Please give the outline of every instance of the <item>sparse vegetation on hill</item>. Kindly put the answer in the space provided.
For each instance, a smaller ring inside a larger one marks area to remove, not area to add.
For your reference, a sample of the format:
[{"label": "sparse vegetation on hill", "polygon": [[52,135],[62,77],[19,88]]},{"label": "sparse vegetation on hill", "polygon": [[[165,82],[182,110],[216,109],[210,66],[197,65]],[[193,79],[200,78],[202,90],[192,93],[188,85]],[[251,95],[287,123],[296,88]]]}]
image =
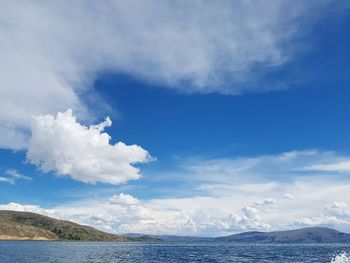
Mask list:
[{"label": "sparse vegetation on hill", "polygon": [[157,239],[145,236],[144,237],[130,238],[103,232],[88,226],[80,225],[69,221],[59,220],[38,214],[27,212],[22,212],[2,210],[0,213],[0,240],[54,240],[89,241],[113,241],[117,242],[134,241],[157,241]]}]

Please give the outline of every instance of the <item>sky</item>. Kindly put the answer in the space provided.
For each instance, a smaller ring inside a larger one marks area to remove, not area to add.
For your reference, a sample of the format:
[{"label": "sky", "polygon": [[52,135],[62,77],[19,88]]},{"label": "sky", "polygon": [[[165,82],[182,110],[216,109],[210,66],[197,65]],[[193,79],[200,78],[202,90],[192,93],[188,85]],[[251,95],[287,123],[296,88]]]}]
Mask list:
[{"label": "sky", "polygon": [[350,233],[350,102],[350,34],[350,4],[346,1],[177,1],[44,1],[5,1],[0,2],[0,209],[29,211],[92,226],[107,232],[209,236],[227,235],[250,230],[269,231],[314,226],[325,226]]}]

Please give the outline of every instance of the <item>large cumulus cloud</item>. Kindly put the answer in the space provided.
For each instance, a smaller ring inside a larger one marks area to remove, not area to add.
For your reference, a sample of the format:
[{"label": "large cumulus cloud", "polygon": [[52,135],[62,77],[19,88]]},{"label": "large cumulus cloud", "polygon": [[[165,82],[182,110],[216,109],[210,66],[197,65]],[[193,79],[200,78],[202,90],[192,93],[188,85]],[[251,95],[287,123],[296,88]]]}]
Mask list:
[{"label": "large cumulus cloud", "polygon": [[32,128],[32,134],[29,144],[27,155],[27,159],[33,164],[37,165],[41,171],[46,173],[52,171],[61,176],[71,176],[73,179],[87,183],[93,183],[100,182],[114,184],[118,184],[130,180],[134,180],[140,178],[139,169],[132,164],[146,162],[150,160],[150,156],[148,152],[138,145],[127,145],[122,142],[119,142],[113,145],[110,142],[111,137],[103,130],[112,124],[109,118],[100,124],[87,127],[78,123],[71,110],[61,113],[59,112],[56,117],[52,115],[48,115],[33,117]]}]

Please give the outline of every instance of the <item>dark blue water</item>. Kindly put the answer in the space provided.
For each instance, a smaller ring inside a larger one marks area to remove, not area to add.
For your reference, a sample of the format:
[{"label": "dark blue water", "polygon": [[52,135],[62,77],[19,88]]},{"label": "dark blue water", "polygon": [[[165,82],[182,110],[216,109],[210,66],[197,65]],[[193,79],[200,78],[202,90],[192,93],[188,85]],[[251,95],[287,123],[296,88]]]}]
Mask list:
[{"label": "dark blue water", "polygon": [[[251,244],[247,245],[226,243],[105,243],[83,242],[41,242],[19,241],[0,241],[0,262],[5,263],[9,262],[28,263],[51,262],[89,262],[93,263],[100,262],[281,262],[285,263],[292,262],[305,262],[330,263],[335,256],[345,252],[350,252],[350,245],[336,245],[332,244],[320,245],[261,245]],[[338,257],[334,262],[350,262],[347,257]]]}]

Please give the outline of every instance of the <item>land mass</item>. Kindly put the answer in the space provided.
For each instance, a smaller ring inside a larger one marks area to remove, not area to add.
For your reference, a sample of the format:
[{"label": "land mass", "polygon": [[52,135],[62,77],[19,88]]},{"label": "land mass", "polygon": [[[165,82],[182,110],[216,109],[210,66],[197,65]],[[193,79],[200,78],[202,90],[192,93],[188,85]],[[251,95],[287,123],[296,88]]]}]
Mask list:
[{"label": "land mass", "polygon": [[0,210],[0,240],[54,240],[77,241],[99,241],[120,242],[143,241],[147,242],[152,241],[159,241],[161,240],[149,236],[127,237],[108,233],[95,229],[91,227],[67,221],[55,219],[35,213],[4,210]]},{"label": "land mass", "polygon": [[[268,244],[279,243],[293,243],[297,244],[312,243],[350,243],[350,234],[340,232],[333,229],[321,227],[311,227],[305,228],[284,231],[264,232],[253,231],[218,237],[203,237],[187,236],[165,235],[148,235],[168,242],[222,242],[245,243],[264,243]],[[131,233],[124,236],[129,237],[139,237],[145,234],[139,234]]]},{"label": "land mass", "polygon": [[[189,236],[169,235],[159,235],[147,234],[147,236],[148,236],[162,240],[168,242],[210,242],[214,240],[214,238],[212,237],[205,237],[193,236]],[[123,236],[128,237],[140,237],[145,235],[146,234],[138,233],[128,233],[123,235]]]},{"label": "land mass", "polygon": [[214,241],[226,242],[247,243],[350,243],[350,234],[340,232],[333,229],[321,227],[310,227],[300,229],[283,231],[265,232],[260,232],[256,231],[248,232],[215,238]]}]

